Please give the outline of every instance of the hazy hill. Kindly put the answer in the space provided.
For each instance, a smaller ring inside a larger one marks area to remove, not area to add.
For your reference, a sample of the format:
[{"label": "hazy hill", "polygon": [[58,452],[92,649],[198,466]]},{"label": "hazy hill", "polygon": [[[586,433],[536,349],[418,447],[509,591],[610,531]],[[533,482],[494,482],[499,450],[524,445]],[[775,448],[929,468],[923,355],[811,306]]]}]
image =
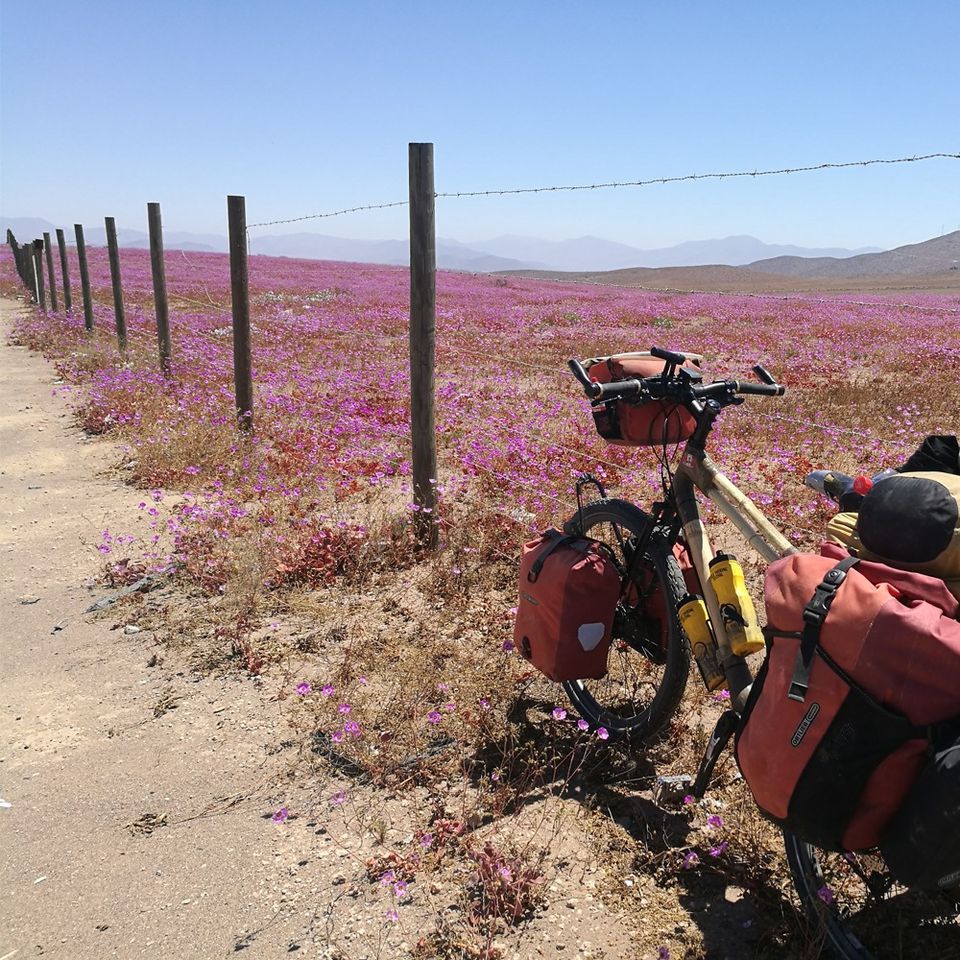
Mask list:
[{"label": "hazy hill", "polygon": [[[164,248],[203,252],[226,252],[228,248],[226,236],[164,230]],[[7,229],[12,230],[18,242],[25,243],[41,237],[45,231],[55,240],[57,225],[39,218],[20,218],[0,217],[0,231],[5,239]],[[117,234],[120,247],[149,248],[149,232],[118,227]],[[105,225],[84,225],[84,241],[89,246],[106,246]],[[74,224],[62,224],[59,228],[64,230],[67,245],[75,245]]]},{"label": "hazy hill", "polygon": [[[306,259],[331,260],[406,266],[409,262],[409,240],[374,241],[349,239],[311,233],[251,236],[250,253]],[[502,270],[531,268],[538,265],[497,255],[449,239],[437,238],[437,262],[439,268],[472,272],[492,272]]]},{"label": "hazy hill", "polygon": [[839,248],[806,248],[789,245],[768,244],[752,236],[743,235],[709,240],[691,241],[665,248],[643,249],[591,236],[561,241],[548,241],[537,238],[508,235],[472,244],[491,253],[530,263],[537,262],[545,269],[571,271],[591,271],[641,267],[647,268],[720,264],[732,266],[741,266],[760,259],[782,256],[821,257],[846,257],[882,249],[873,247],[850,250]]},{"label": "hazy hill", "polygon": [[[647,250],[593,236],[557,241],[521,236],[508,235],[468,244],[449,238],[438,238],[437,259],[440,268],[474,272],[489,272],[524,269],[529,270],[595,271],[642,267],[662,267],[719,264],[735,266],[777,257],[806,257],[829,258],[855,257],[865,251],[767,244],[751,236],[734,236],[721,239],[692,241],[669,247]],[[298,258],[404,265],[408,262],[408,240],[358,240],[307,232],[263,235],[255,231],[251,232],[251,253]],[[165,248],[212,252],[227,252],[226,236],[164,230]],[[0,229],[10,227],[21,243],[48,232],[54,235],[55,225],[39,218],[0,218]],[[148,247],[147,231],[118,228],[118,241],[122,247]],[[87,244],[99,246],[105,245],[105,230],[101,224],[84,225]],[[72,224],[65,226],[66,241],[72,244],[74,235]]]},{"label": "hazy hill", "polygon": [[762,260],[748,264],[750,270],[781,276],[804,278],[839,278],[889,276],[905,276],[943,273],[960,267],[960,230],[920,243],[902,246],[892,250],[840,259],[828,257],[804,258],[793,256],[785,256]]}]

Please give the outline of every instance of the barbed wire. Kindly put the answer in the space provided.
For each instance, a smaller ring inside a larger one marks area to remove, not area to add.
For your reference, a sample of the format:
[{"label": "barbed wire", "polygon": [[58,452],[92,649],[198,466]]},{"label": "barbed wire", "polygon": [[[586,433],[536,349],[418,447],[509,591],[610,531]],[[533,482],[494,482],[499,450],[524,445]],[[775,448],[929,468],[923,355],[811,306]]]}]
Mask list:
[{"label": "barbed wire", "polygon": [[352,213],[400,207],[409,205],[409,201],[396,201],[383,203],[358,206],[330,212],[306,215],[290,218],[248,224],[246,228],[248,231],[254,228],[282,224],[296,223],[308,220],[330,218]]},{"label": "barbed wire", "polygon": [[497,195],[510,195],[545,192],[577,191],[624,187],[638,187],[697,180],[742,178],[781,175],[841,168],[864,167],[880,164],[895,164],[917,162],[937,158],[960,159],[960,154],[942,153],[933,153],[899,158],[841,162],[831,162],[787,168],[733,172],[693,174],[628,181],[613,181],[584,185],[560,185],[554,186],[437,193],[436,198],[455,198]]},{"label": "barbed wire", "polygon": [[868,433],[861,429],[842,427],[838,425],[824,424],[794,416],[765,413],[756,410],[750,411],[750,415],[757,418],[780,421],[796,425],[800,424],[818,429],[826,433],[839,433],[848,434],[857,438],[896,449],[904,449],[915,446],[916,440],[911,441],[904,438],[896,439],[881,437]]},{"label": "barbed wire", "polygon": [[[896,158],[886,158],[857,161],[831,162],[792,167],[762,170],[679,175],[628,181],[611,181],[583,184],[439,192],[433,194],[436,199],[450,199],[489,196],[502,196],[551,192],[569,192],[628,187],[639,187],[691,181],[763,177],[835,169],[911,163],[940,158],[949,159],[960,159],[960,153],[937,152],[928,154]],[[408,200],[362,205],[335,211],[253,223],[247,225],[247,230],[260,227],[301,222],[309,220],[330,218],[352,213],[400,207],[410,205]]]}]

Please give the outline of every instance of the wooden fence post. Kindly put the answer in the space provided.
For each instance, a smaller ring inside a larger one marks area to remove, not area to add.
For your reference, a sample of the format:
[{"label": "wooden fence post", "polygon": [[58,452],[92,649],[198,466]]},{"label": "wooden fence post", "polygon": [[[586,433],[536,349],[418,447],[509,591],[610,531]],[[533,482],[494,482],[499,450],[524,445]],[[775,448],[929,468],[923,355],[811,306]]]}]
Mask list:
[{"label": "wooden fence post", "polygon": [[243,196],[227,196],[231,283],[236,406],[239,428],[248,432],[253,430],[253,392],[251,362],[249,297],[246,233],[245,200]]},{"label": "wooden fence post", "polygon": [[106,216],[105,222],[114,304],[116,328],[119,348],[122,353],[126,351],[127,345],[127,336],[120,270],[120,265],[115,218]]},{"label": "wooden fence post", "polygon": [[43,271],[43,243],[42,239],[34,239],[32,248],[33,276],[36,292],[36,301],[40,306],[42,310],[47,311]]},{"label": "wooden fence post", "polygon": [[11,252],[14,258],[15,267],[21,280],[23,279],[21,268],[21,264],[18,244],[11,230],[8,227],[6,234],[6,240],[11,249]]},{"label": "wooden fence post", "polygon": [[56,232],[60,258],[65,312],[72,313],[72,302],[66,246],[64,231],[57,227]]},{"label": "wooden fence post", "polygon": [[30,290],[30,280],[28,262],[28,245],[17,244],[18,270],[23,284],[26,289]]},{"label": "wooden fence post", "polygon": [[32,243],[28,243],[21,247],[21,253],[23,257],[24,271],[24,282],[33,303],[38,303],[38,298],[33,266],[34,264],[34,249]]},{"label": "wooden fence post", "polygon": [[20,245],[18,244],[12,231],[8,228],[6,238],[14,258],[15,267],[20,278],[21,282],[25,282],[22,253]]},{"label": "wooden fence post", "polygon": [[93,330],[94,322],[90,282],[83,227],[81,224],[75,224],[74,229],[77,248],[85,322],[85,329],[89,332]]},{"label": "wooden fence post", "polygon": [[51,309],[54,313],[58,311],[58,306],[55,277],[53,263],[51,236],[48,232],[43,232],[43,240],[48,274],[49,290]]},{"label": "wooden fence post", "polygon": [[148,202],[147,206],[151,261],[160,362],[161,369],[165,377],[169,377],[171,373],[172,347],[169,325],[169,315],[166,284],[160,203]]},{"label": "wooden fence post", "polygon": [[418,540],[424,547],[436,547],[438,540],[436,509],[437,459],[436,450],[434,391],[436,276],[435,201],[433,143],[409,143],[410,241],[410,349],[412,472],[415,511],[414,524]]}]

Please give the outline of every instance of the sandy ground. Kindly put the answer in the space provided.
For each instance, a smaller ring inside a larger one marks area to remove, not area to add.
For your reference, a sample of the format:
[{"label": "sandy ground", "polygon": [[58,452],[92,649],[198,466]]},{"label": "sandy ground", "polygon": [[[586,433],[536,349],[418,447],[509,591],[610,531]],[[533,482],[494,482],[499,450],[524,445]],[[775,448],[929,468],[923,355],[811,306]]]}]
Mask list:
[{"label": "sandy ground", "polygon": [[[246,943],[245,956],[277,956],[310,935],[302,917],[282,908],[291,898],[288,888],[322,886],[288,831],[268,819],[278,804],[291,801],[281,785],[286,764],[275,748],[284,727],[267,685],[236,677],[196,677],[162,664],[149,666],[157,648],[149,632],[126,633],[128,606],[98,617],[84,616],[85,608],[110,590],[92,584],[101,559],[95,549],[103,528],[132,522],[140,495],[108,477],[115,454],[108,443],[87,440],[73,424],[65,402],[52,394],[54,371],[43,360],[6,342],[16,304],[4,301],[0,337],[0,581],[0,660],[0,957],[140,958],[228,956]],[[152,817],[167,824],[150,832]]]}]

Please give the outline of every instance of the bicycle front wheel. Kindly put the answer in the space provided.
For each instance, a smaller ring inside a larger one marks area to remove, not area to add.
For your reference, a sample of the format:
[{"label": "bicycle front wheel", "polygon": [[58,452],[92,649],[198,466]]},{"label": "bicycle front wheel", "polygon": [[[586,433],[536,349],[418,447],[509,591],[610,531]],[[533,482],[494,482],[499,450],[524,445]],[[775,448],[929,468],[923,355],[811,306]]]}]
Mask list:
[{"label": "bicycle front wheel", "polygon": [[613,736],[651,738],[661,731],[674,713],[683,694],[690,665],[690,649],[676,615],[676,606],[685,593],[684,581],[666,538],[656,531],[648,539],[642,556],[636,555],[636,545],[647,535],[654,521],[648,514],[626,501],[607,499],[591,503],[565,524],[564,531],[595,539],[607,545],[621,575],[623,586],[614,619],[607,675],[599,680],[574,680],[563,684],[570,701],[581,716],[595,727],[604,727]]},{"label": "bicycle front wheel", "polygon": [[960,960],[960,890],[938,893],[912,890],[898,883],[890,873],[879,851],[840,853],[823,851],[785,831],[784,835],[788,864],[813,940],[822,944],[826,955],[849,960]]}]

